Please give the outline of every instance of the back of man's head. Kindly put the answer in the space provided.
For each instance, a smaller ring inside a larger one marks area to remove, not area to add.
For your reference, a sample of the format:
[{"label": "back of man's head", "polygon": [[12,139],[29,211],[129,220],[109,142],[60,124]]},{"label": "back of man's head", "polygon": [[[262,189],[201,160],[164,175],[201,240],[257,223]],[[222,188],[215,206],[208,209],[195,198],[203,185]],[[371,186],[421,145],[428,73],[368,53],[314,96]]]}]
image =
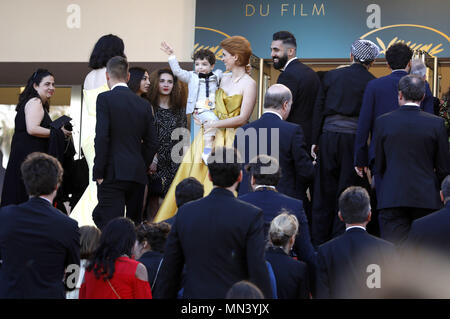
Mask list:
[{"label": "back of man's head", "polygon": [[411,69],[410,74],[417,75],[425,79],[426,73],[426,67],[424,63],[419,59],[413,59],[411,63]]},{"label": "back of man's head", "polygon": [[209,173],[213,184],[215,186],[226,188],[230,187],[237,182],[241,172],[241,164],[242,162],[239,154],[237,150],[233,148],[220,147],[216,147],[211,153],[207,160]]},{"label": "back of man's head", "polygon": [[255,158],[251,160],[249,164],[245,167],[250,176],[254,178],[256,185],[262,185],[277,186],[279,181],[281,177],[281,170],[278,162],[276,158],[270,156],[264,155],[260,155]]},{"label": "back of man's head", "polygon": [[420,102],[424,96],[425,92],[425,83],[422,77],[415,75],[406,75],[400,79],[398,86],[398,90],[402,93],[405,101],[409,101]]},{"label": "back of man's head", "polygon": [[175,195],[176,203],[178,208],[179,208],[186,203],[195,200],[202,198],[204,194],[204,188],[202,184],[198,180],[193,177],[190,177],[183,180],[176,186]]},{"label": "back of man's head", "polygon": [[273,34],[273,41],[278,41],[278,40],[282,41],[284,46],[289,47],[297,48],[297,45],[295,36],[291,33],[287,31],[280,31]]},{"label": "back of man's head", "polygon": [[61,165],[56,158],[46,154],[37,152],[34,152],[27,156],[27,157],[21,166],[21,171],[23,179],[28,195],[33,196],[51,195],[62,181],[63,171]]},{"label": "back of man's head", "polygon": [[364,188],[355,186],[351,186],[342,193],[339,198],[339,210],[341,214],[342,218],[346,224],[360,224],[368,221],[368,217],[371,209],[370,204],[370,198],[367,192]]},{"label": "back of man's head", "polygon": [[282,84],[274,84],[267,89],[264,100],[264,108],[267,109],[271,108],[274,109],[281,109],[283,105],[286,101],[288,101],[292,100],[292,95],[289,89],[289,88]]},{"label": "back of man's head", "polygon": [[443,181],[441,185],[441,190],[443,195],[444,203],[446,203],[450,201],[450,175],[448,175]]},{"label": "back of man's head", "polygon": [[119,56],[115,56],[110,59],[107,64],[107,71],[110,77],[116,80],[121,80],[119,81],[127,82],[129,69],[129,66],[126,58]]},{"label": "back of man's head", "polygon": [[392,70],[405,69],[412,58],[413,52],[406,44],[402,43],[396,43],[389,47],[385,54],[388,64]]}]

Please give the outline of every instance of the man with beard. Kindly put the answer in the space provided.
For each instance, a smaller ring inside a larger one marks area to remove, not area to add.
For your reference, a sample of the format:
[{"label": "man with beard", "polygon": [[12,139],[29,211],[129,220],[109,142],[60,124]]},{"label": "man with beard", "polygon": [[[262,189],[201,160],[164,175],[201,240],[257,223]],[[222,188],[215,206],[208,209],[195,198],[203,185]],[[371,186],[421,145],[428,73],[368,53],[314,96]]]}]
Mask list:
[{"label": "man with beard", "polygon": [[[313,112],[316,99],[320,86],[320,80],[317,74],[309,67],[299,61],[296,55],[297,45],[294,35],[287,31],[280,31],[273,34],[273,40],[271,44],[271,54],[275,69],[282,71],[278,78],[277,83],[287,86],[291,91],[293,99],[291,109],[286,121],[299,124],[303,131],[307,151],[311,149]],[[309,220],[311,220],[311,203],[307,198],[303,202],[305,211]],[[296,185],[300,189],[308,189],[312,185]]]},{"label": "man with beard", "polygon": [[293,101],[291,111],[287,119],[287,121],[301,125],[303,131],[305,136],[305,140],[308,151],[311,146],[312,126],[313,110],[316,98],[320,85],[320,80],[317,74],[309,67],[299,61],[296,55],[297,46],[295,36],[287,31],[280,31],[273,34],[273,40],[271,46],[271,54],[275,68],[282,72],[278,78],[277,83],[283,84],[289,88],[293,97]]}]

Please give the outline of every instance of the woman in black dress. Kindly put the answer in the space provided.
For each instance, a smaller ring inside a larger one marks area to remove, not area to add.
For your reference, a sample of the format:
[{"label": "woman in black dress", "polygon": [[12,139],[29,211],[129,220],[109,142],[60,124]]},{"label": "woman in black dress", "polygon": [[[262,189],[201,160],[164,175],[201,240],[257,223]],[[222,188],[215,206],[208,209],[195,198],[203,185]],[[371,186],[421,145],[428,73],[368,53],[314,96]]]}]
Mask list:
[{"label": "woman in black dress", "polygon": [[136,228],[137,238],[133,253],[136,260],[145,265],[148,273],[148,281],[150,284],[152,291],[162,263],[164,253],[164,249],[167,238],[172,226],[165,222],[161,222],[159,223],[142,223]]},{"label": "woman in black dress", "polygon": [[[22,178],[20,167],[25,158],[31,153],[36,152],[48,153],[48,144],[50,133],[50,125],[52,121],[49,115],[49,100],[54,93],[55,89],[53,76],[48,70],[38,69],[29,79],[25,88],[19,97],[19,101],[16,108],[15,129],[11,146],[11,151],[6,171],[0,206],[4,206],[12,204],[18,204],[28,201],[28,196]],[[62,128],[65,135],[68,136],[72,133]]]},{"label": "woman in black dress", "polygon": [[162,69],[152,73],[150,80],[150,85],[149,100],[153,107],[156,126],[159,144],[158,152],[150,168],[151,180],[151,184],[149,188],[150,201],[148,219],[151,220],[159,208],[160,200],[164,198],[170,186],[180,164],[172,159],[171,155],[172,149],[179,141],[172,140],[171,136],[173,131],[178,128],[187,128],[186,105],[186,90],[184,85],[178,81],[170,69]]}]

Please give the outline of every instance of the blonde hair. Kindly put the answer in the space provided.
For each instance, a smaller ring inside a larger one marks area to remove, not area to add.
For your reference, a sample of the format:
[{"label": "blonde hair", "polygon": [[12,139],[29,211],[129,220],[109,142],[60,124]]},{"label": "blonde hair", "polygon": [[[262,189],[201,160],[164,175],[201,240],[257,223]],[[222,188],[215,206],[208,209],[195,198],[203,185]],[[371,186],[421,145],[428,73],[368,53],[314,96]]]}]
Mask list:
[{"label": "blonde hair", "polygon": [[296,235],[298,231],[299,225],[298,221],[295,215],[289,214],[286,210],[282,210],[281,214],[280,214],[271,221],[269,232],[269,238],[271,243],[276,246],[284,246],[288,243],[290,238],[294,235]]},{"label": "blonde hair", "polygon": [[220,44],[222,48],[229,52],[230,54],[238,57],[236,65],[241,66],[248,66],[252,52],[251,46],[248,40],[241,36],[232,36],[232,37],[224,39]]}]

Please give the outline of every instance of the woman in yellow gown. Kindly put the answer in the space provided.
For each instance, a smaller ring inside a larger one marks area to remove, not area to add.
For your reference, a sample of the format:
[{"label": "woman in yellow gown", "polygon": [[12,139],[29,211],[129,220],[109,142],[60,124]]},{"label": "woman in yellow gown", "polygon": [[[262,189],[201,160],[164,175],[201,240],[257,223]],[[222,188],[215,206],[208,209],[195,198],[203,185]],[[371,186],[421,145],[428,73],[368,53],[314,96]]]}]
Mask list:
[{"label": "woman in yellow gown", "polygon": [[256,83],[246,72],[246,66],[248,65],[251,54],[251,46],[246,38],[239,36],[234,36],[223,40],[220,44],[223,50],[223,55],[222,59],[226,68],[230,73],[225,74],[216,95],[215,112],[219,120],[214,122],[205,123],[203,128],[197,135],[182,161],[176,175],[162,204],[153,222],[160,222],[173,216],[177,210],[175,199],[175,189],[179,182],[188,177],[194,177],[204,185],[206,197],[212,189],[212,184],[208,177],[208,170],[201,157],[203,149],[203,131],[212,128],[218,128],[215,139],[215,146],[232,146],[234,141],[235,130],[248,122],[255,105],[257,92]]},{"label": "woman in yellow gown", "polygon": [[[81,147],[89,168],[89,184],[82,196],[71,212],[70,217],[77,221],[79,227],[87,225],[95,226],[94,222],[92,218],[92,213],[98,202],[97,195],[97,187],[92,177],[95,154],[94,140],[95,136],[96,116],[96,102],[98,94],[109,90],[106,78],[106,65],[109,59],[114,56],[121,56],[125,57],[123,40],[114,35],[110,34],[101,37],[95,45],[90,57],[89,66],[93,69],[86,77],[84,83],[81,128]],[[77,118],[75,115],[71,117]]]}]

